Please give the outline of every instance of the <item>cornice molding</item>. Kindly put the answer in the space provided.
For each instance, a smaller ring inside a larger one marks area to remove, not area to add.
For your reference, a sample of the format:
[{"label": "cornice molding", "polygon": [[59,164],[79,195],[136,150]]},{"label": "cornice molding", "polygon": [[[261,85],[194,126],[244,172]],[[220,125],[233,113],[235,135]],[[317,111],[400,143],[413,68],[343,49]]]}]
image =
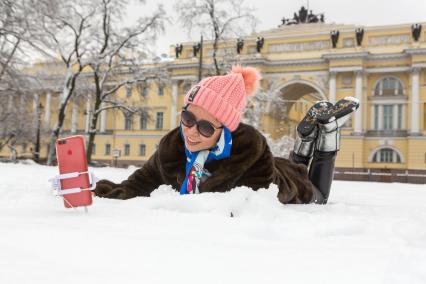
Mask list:
[{"label": "cornice molding", "polygon": [[403,52],[410,55],[426,55],[426,48],[414,48],[412,49],[404,49],[404,51]]},{"label": "cornice molding", "polygon": [[342,59],[358,59],[358,58],[362,59],[367,58],[370,54],[371,53],[364,51],[366,52],[360,52],[342,53],[338,53],[332,54],[334,53],[324,54],[323,53],[322,58],[327,60]]}]

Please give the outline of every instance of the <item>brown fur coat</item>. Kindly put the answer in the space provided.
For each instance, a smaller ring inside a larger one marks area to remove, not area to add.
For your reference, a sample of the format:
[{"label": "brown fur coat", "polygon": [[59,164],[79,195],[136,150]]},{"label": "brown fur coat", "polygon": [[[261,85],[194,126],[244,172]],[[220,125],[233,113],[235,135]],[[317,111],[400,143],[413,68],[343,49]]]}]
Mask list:
[{"label": "brown fur coat", "polygon": [[[263,135],[251,126],[241,123],[232,134],[233,143],[230,157],[225,159],[211,161],[204,166],[212,175],[206,180],[201,183],[199,188],[200,192],[225,192],[237,186],[247,186],[255,190],[268,187],[272,182],[279,187],[278,199],[283,203],[310,203],[313,193],[313,186],[308,179],[306,167],[302,165],[297,165],[284,158],[273,157]],[[149,196],[152,191],[162,184],[169,184],[178,191],[185,178],[185,170],[186,158],[183,141],[179,129],[176,128],[163,137],[160,142],[158,149],[142,167],[134,172],[129,178],[120,184],[116,184],[106,180],[99,181],[95,189],[95,194],[101,197],[121,199],[127,199],[139,196]]]}]

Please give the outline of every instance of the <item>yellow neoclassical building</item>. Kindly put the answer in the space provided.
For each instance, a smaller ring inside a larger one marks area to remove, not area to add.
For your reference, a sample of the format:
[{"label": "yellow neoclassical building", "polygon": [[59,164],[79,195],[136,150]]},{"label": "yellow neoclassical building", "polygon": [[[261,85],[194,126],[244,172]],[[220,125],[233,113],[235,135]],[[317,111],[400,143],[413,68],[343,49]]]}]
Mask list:
[{"label": "yellow neoclassical building", "polygon": [[[346,96],[357,97],[361,103],[360,108],[343,129],[341,150],[336,163],[338,173],[351,171],[370,172],[426,174],[426,23],[379,26],[363,26],[317,23],[309,24],[285,25],[240,39],[235,38],[220,43],[218,55],[220,63],[249,65],[259,68],[262,74],[261,91],[268,99],[264,106],[265,113],[260,124],[260,129],[275,139],[285,135],[294,136],[296,125],[314,101],[324,99],[334,102]],[[169,53],[174,59],[155,63],[141,68],[162,68],[167,71],[168,78],[163,80],[153,77],[132,88],[121,88],[116,95],[123,100],[146,105],[150,114],[148,118],[136,115],[130,116],[118,110],[109,110],[102,113],[98,126],[99,132],[95,141],[94,160],[121,165],[142,165],[154,151],[161,137],[179,124],[179,113],[182,107],[184,94],[198,80],[199,64],[198,54],[194,58],[194,42],[182,43],[182,49],[177,52],[172,46]],[[87,94],[76,98],[67,110],[64,135],[75,133],[83,134],[87,131],[92,101]],[[44,106],[43,119],[44,127],[53,127],[59,91],[53,89],[38,96],[38,101]],[[203,41],[203,73],[212,69],[212,41]],[[46,155],[47,147],[45,143],[41,150],[41,157]],[[120,156],[114,160],[113,156],[114,150],[120,150]],[[237,41],[241,44],[237,52]],[[3,150],[2,155],[8,154]]]}]

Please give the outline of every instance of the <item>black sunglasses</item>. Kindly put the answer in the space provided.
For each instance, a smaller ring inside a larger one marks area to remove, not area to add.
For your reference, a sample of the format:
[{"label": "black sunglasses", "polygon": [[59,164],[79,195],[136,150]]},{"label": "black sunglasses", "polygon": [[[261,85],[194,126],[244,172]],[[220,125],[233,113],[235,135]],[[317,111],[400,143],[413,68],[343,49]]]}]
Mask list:
[{"label": "black sunglasses", "polygon": [[224,127],[223,126],[217,127],[208,121],[204,120],[201,120],[197,121],[195,115],[189,111],[185,109],[183,109],[181,113],[181,121],[183,125],[189,128],[190,128],[196,125],[197,127],[198,132],[203,136],[207,138],[211,137],[214,133],[216,129],[220,129]]}]

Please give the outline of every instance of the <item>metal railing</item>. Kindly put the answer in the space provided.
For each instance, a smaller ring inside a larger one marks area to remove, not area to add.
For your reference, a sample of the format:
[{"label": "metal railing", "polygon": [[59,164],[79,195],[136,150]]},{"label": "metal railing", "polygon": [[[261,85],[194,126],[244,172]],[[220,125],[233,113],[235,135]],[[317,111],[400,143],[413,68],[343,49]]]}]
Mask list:
[{"label": "metal railing", "polygon": [[342,170],[336,169],[334,173],[334,178],[337,180],[369,181],[386,182],[416,183],[417,184],[426,184],[426,171],[420,171],[418,172],[410,170],[390,172],[392,171],[389,169],[367,169],[362,171],[350,170]]}]

